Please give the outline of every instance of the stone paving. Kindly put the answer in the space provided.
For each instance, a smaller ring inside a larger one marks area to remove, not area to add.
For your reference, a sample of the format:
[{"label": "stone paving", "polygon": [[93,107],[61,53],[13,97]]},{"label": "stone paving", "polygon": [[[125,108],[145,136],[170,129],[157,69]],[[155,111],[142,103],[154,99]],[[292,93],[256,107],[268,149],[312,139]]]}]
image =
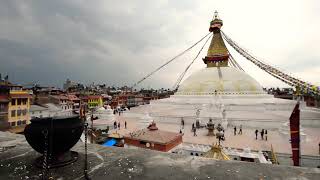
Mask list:
[{"label": "stone paving", "polygon": [[[255,129],[247,128],[243,127],[243,134],[234,136],[233,131],[233,127],[229,127],[225,132],[225,136],[226,140],[223,142],[223,146],[227,147],[238,148],[242,148],[249,147],[253,150],[270,150],[272,145],[275,151],[279,153],[291,153],[291,147],[288,139],[287,139],[278,132],[280,131],[272,130],[268,130],[268,141],[261,140],[260,133],[258,133],[258,140],[255,140]],[[320,129],[318,128],[304,128],[307,135],[307,140],[301,143],[302,155],[319,155]],[[184,133],[183,140],[184,142],[202,144],[211,144],[217,142],[217,139],[214,137],[207,136],[207,131],[205,128],[197,130],[197,136],[195,137],[193,136],[193,132],[191,132],[191,124],[186,124],[183,133]],[[120,121],[121,126],[120,130],[116,130],[123,135],[138,129],[137,124],[139,119],[135,118],[127,118],[122,115],[120,116],[116,115],[116,122]],[[179,132],[181,127],[180,125],[176,124],[167,124],[156,122],[159,129],[174,132]],[[127,129],[124,129],[124,121],[127,121]],[[262,130],[258,128],[259,132]]]},{"label": "stone paving", "polygon": [[[94,144],[88,144],[88,174],[90,179],[95,180],[103,180],[107,179],[114,180],[172,180],[206,180],[210,179],[219,180],[234,180],[238,179],[255,180],[259,179],[264,180],[268,180],[279,179],[277,180],[299,179],[318,180],[320,176],[320,172],[318,168],[307,168],[278,165],[261,164],[245,162],[231,161],[219,161],[198,157],[194,157],[141,149],[131,149],[112,147],[106,147]],[[26,179],[35,180],[42,179],[43,169],[39,168],[34,165],[35,159],[41,155],[36,152],[25,141],[19,143],[15,147],[0,154],[0,180],[16,180]],[[47,172],[50,179],[65,180],[84,180],[84,145],[79,142],[72,150],[79,152],[79,160],[70,165],[59,168],[51,169]],[[2,139],[0,131],[0,140]]]}]

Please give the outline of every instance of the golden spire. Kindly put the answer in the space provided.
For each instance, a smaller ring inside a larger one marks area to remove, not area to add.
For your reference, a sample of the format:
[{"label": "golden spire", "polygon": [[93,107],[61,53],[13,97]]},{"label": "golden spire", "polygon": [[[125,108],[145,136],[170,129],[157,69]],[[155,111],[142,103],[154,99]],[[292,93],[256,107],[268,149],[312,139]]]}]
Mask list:
[{"label": "golden spire", "polygon": [[230,160],[230,157],[222,150],[222,146],[217,144],[214,144],[209,151],[205,153],[203,157],[210,158],[218,160]]},{"label": "golden spire", "polygon": [[223,25],[223,21],[219,18],[218,13],[219,12],[215,11],[213,20],[211,21],[209,31],[214,33],[213,34],[213,35],[210,46],[208,50],[207,55],[203,60],[206,65],[207,63],[207,67],[217,67],[228,66],[228,63],[229,53],[225,45],[221,35],[220,30]]}]

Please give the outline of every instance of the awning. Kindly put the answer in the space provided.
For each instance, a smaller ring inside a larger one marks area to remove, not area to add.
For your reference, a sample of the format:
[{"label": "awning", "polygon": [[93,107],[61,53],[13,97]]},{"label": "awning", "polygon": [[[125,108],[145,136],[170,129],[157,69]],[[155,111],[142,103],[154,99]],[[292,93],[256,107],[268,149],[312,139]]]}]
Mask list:
[{"label": "awning", "polygon": [[0,102],[5,103],[9,102],[9,98],[8,100],[7,96],[0,96]]},{"label": "awning", "polygon": [[13,98],[32,98],[32,96],[28,94],[10,94],[10,97]]}]

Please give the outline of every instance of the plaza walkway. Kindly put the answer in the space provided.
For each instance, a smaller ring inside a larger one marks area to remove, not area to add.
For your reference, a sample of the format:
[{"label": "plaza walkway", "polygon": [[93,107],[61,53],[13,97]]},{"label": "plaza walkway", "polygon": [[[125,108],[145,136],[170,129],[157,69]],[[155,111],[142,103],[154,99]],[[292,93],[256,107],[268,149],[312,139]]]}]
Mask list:
[{"label": "plaza walkway", "polygon": [[[271,144],[276,152],[281,153],[291,153],[291,147],[288,139],[281,134],[277,131],[273,130],[268,130],[268,141],[261,140],[260,133],[261,129],[259,129],[258,140],[255,140],[255,129],[247,128],[243,124],[243,134],[234,136],[233,131],[233,127],[229,127],[225,132],[225,136],[226,140],[223,142],[223,146],[227,147],[238,148],[242,148],[249,147],[253,150],[270,150]],[[319,128],[304,128],[307,135],[307,140],[301,143],[302,153],[304,155],[319,155],[320,132]],[[191,132],[191,125],[187,124],[182,130],[184,134],[183,138],[183,142],[191,143],[204,144],[210,144],[217,142],[216,136],[207,136],[207,129],[203,128],[197,130],[197,136],[193,136],[193,132]],[[122,115],[120,116],[116,116],[116,121],[119,122],[120,121],[121,126],[120,130],[116,131],[123,135],[124,135],[129,133],[140,128],[137,123],[140,119],[127,118]],[[179,132],[181,127],[180,125],[174,124],[167,124],[156,122],[159,129],[162,130],[174,132]],[[124,122],[127,121],[127,129],[124,128]],[[237,131],[239,131],[239,127],[237,127]]]}]

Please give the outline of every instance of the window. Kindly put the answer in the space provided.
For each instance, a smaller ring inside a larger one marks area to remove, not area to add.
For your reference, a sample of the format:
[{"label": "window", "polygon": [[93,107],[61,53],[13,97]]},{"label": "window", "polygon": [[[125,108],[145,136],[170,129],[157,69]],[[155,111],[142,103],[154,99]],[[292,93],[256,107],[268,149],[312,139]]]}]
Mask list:
[{"label": "window", "polygon": [[16,126],[16,122],[11,122],[11,126]]},{"label": "window", "polygon": [[17,121],[17,126],[20,126],[21,124],[21,120]]},{"label": "window", "polygon": [[16,110],[11,110],[11,117],[15,117],[16,115]]},{"label": "window", "polygon": [[5,112],[6,111],[5,106],[4,104],[0,104],[0,112]]},{"label": "window", "polygon": [[17,116],[21,116],[22,112],[21,110],[17,110]]},{"label": "window", "polygon": [[22,110],[22,115],[26,115],[27,113],[27,109],[23,109],[25,110]]},{"label": "window", "polygon": [[21,99],[17,99],[17,105],[21,105],[22,101]]},{"label": "window", "polygon": [[26,105],[28,100],[29,99],[25,98],[23,99],[22,100],[22,104],[25,105]]},{"label": "window", "polygon": [[24,120],[23,119],[22,124],[26,124],[26,120]]},{"label": "window", "polygon": [[11,105],[16,105],[16,99],[12,99],[11,101]]}]

